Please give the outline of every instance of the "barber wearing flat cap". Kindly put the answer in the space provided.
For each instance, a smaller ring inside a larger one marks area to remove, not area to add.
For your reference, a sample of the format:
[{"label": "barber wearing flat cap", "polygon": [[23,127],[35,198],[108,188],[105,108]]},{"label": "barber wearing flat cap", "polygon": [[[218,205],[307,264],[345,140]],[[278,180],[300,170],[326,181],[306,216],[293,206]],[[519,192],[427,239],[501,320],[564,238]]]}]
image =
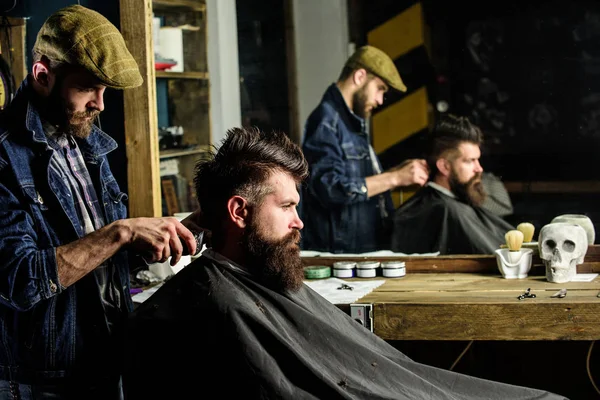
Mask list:
[{"label": "barber wearing flat cap", "polygon": [[174,218],[126,218],[125,194],[119,189],[105,156],[117,147],[116,142],[93,123],[104,108],[104,90],[134,88],[142,84],[140,72],[118,29],[98,12],[76,5],[57,11],[46,20],[38,34],[33,50],[33,67],[9,106],[0,114],[0,399],[123,399],[120,371],[123,337],[123,322],[132,307],[127,252],[144,253],[149,262],[164,261],[170,256],[172,265],[178,262],[182,254],[182,241],[193,254],[197,246],[192,233]]},{"label": "barber wearing flat cap", "polygon": [[405,86],[391,58],[381,50],[372,46],[362,46],[348,59],[337,81],[328,88],[318,106],[310,115],[306,123],[302,148],[310,168],[310,175],[302,191],[301,213],[304,223],[302,249],[338,253],[362,253],[390,248],[391,222],[393,207],[390,190],[399,187],[425,184],[428,178],[428,172],[425,160],[409,160],[395,168],[384,172],[371,144],[367,123],[373,109],[382,104],[384,95],[388,90],[407,91]]}]

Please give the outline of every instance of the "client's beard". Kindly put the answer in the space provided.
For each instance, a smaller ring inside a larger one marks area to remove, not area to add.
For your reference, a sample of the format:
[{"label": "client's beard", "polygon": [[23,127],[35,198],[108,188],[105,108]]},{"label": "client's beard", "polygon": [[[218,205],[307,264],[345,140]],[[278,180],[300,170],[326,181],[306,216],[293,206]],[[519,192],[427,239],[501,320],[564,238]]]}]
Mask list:
[{"label": "client's beard", "polygon": [[452,170],[449,181],[451,192],[456,195],[458,199],[472,206],[477,207],[482,205],[486,197],[486,193],[481,180],[482,173],[478,173],[465,183],[460,182],[456,173]]},{"label": "client's beard", "polygon": [[248,260],[248,266],[251,270],[259,279],[264,285],[279,291],[287,290],[295,292],[299,290],[303,284],[304,274],[303,265],[300,256],[300,249],[298,245],[300,238],[300,232],[295,230],[279,240],[267,240],[260,232],[259,227],[252,223],[248,227],[242,241]]}]

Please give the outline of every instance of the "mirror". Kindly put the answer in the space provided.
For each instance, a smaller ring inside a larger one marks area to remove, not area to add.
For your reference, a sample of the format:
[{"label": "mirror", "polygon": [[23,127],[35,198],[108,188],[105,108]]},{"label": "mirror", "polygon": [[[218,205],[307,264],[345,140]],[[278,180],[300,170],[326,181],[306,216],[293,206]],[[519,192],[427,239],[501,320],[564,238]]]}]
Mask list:
[{"label": "mirror", "polygon": [[[300,41],[307,35],[320,34],[323,42],[331,43],[330,33],[345,28],[347,43],[359,46],[373,40],[373,32],[415,5],[419,6],[424,40],[394,59],[409,90],[404,94],[390,94],[378,113],[423,88],[426,92],[428,125],[408,133],[407,137],[377,150],[384,166],[391,167],[406,158],[420,156],[422,139],[441,111],[467,116],[484,130],[485,136],[482,159],[483,168],[502,178],[510,194],[515,212],[505,218],[514,225],[524,221],[533,222],[537,232],[556,215],[568,213],[587,214],[600,228],[600,159],[597,155],[600,139],[600,3],[592,1],[542,1],[528,2],[508,0],[497,3],[381,0],[376,3],[358,0],[319,2],[265,0],[254,2],[237,0],[239,57],[241,82],[243,124],[286,130],[299,143],[305,116],[317,105],[328,84],[314,83],[311,103],[303,104],[306,85],[296,85],[304,72],[309,68],[314,82],[333,82],[338,75],[318,76],[318,67],[325,72],[337,53],[352,53],[343,44],[329,47],[330,57],[324,57],[322,50],[314,46],[311,54],[304,53]],[[316,69],[301,62],[308,56]],[[407,40],[389,34],[387,40]],[[341,60],[337,68],[338,74],[343,64]]]}]

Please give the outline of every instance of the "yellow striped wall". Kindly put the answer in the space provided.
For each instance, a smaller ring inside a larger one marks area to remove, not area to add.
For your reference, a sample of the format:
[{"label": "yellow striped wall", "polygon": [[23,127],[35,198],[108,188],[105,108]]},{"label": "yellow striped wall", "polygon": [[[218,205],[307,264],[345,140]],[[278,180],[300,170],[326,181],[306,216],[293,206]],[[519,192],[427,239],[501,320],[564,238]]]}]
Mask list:
[{"label": "yellow striped wall", "polygon": [[[429,126],[429,119],[427,91],[425,87],[412,88],[408,86],[406,94],[393,104],[384,104],[385,108],[373,116],[372,123],[373,146],[376,152],[380,153],[404,140]],[[368,32],[367,37],[368,43],[386,52],[396,63],[409,52],[420,46],[426,46],[426,32],[421,3],[417,3]],[[400,201],[406,201],[415,191],[395,191],[393,195],[394,203],[396,207],[400,205]]]}]

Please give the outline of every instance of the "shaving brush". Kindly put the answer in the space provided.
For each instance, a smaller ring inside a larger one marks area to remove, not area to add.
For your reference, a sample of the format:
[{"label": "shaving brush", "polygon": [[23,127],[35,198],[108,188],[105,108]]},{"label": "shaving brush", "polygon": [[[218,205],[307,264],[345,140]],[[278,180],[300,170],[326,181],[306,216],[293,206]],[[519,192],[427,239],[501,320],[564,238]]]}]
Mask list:
[{"label": "shaving brush", "polygon": [[511,263],[517,263],[521,256],[521,247],[523,243],[524,238],[524,234],[519,230],[510,230],[505,234],[505,238],[507,246],[509,250],[508,254],[508,258]]},{"label": "shaving brush", "polygon": [[528,222],[523,222],[517,226],[517,230],[523,233],[523,241],[524,243],[528,243],[532,241],[535,230],[535,229],[534,225]]}]

